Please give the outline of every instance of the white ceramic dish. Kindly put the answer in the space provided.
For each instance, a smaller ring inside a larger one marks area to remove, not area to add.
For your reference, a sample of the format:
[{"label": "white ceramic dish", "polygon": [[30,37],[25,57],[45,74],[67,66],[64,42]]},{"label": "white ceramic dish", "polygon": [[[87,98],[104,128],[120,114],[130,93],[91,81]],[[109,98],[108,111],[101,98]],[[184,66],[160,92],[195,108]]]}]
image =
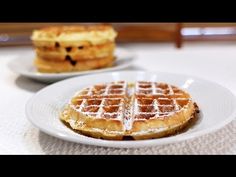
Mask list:
[{"label": "white ceramic dish", "polygon": [[[53,84],[43,89],[34,95],[28,102],[26,106],[26,114],[31,123],[44,132],[53,136],[66,140],[78,143],[101,146],[125,148],[135,148],[140,147],[160,145],[177,142],[200,136],[214,131],[224,126],[236,117],[236,98],[229,90],[221,86],[216,83],[192,76],[167,73],[155,72],[121,71],[123,72],[110,72],[94,75],[90,75],[72,78]],[[180,134],[168,137],[157,139],[132,141],[114,141],[97,139],[78,134],[67,127],[59,120],[58,114],[74,93],[78,90],[86,86],[104,82],[117,81],[120,80],[125,80],[129,82],[139,80],[165,82],[178,86],[183,89],[184,89],[190,93],[199,106],[201,111],[199,120],[190,128],[186,131]]]},{"label": "white ceramic dish", "polygon": [[101,72],[112,71],[123,69],[129,66],[133,63],[135,56],[133,53],[126,50],[122,48],[117,47],[115,51],[115,56],[116,54],[117,59],[114,65],[114,66],[108,68],[92,70],[88,71],[75,72],[65,73],[40,73],[38,72],[33,64],[33,59],[34,61],[35,54],[33,50],[28,52],[24,53],[24,55],[19,56],[11,61],[8,65],[9,67],[12,71],[22,75],[30,78],[33,79],[44,82],[54,82],[68,78],[81,75],[99,73]]}]

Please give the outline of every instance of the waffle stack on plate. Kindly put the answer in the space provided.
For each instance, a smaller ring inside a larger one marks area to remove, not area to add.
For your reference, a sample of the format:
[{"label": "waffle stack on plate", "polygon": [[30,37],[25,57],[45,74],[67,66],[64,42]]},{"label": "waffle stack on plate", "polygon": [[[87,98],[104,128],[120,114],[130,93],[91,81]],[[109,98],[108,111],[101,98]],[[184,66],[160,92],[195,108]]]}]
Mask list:
[{"label": "waffle stack on plate", "polygon": [[69,124],[74,129],[84,134],[97,138],[120,140],[127,137],[135,139],[142,139],[157,138],[173,134],[187,126],[198,110],[196,105],[189,94],[179,88],[165,83],[149,82],[145,82],[127,83],[123,81],[115,82],[95,85],[81,90],[74,96],[61,114],[61,119]]},{"label": "waffle stack on plate", "polygon": [[100,68],[108,67],[113,65],[115,58],[114,54],[115,44],[115,39],[117,35],[116,31],[112,27],[108,25],[96,25],[92,26],[59,26],[43,28],[39,30],[35,30],[31,38],[35,47],[36,55],[35,61],[35,65],[39,72],[56,73],[65,72],[82,71],[95,69]]}]

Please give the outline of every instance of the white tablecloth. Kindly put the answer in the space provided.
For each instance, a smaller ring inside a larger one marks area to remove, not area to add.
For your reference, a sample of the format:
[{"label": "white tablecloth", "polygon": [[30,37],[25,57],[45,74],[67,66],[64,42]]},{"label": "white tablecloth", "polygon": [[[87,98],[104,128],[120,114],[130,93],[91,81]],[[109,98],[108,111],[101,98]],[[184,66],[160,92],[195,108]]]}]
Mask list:
[{"label": "white tablecloth", "polygon": [[[29,123],[25,115],[25,104],[29,98],[46,85],[18,75],[10,71],[7,66],[8,62],[19,55],[24,59],[23,51],[32,50],[31,48],[1,48],[0,51],[0,154],[236,154],[236,119],[225,127],[214,133],[210,134],[194,139],[174,144],[160,146],[148,148],[130,149],[126,149],[108,148],[84,145],[67,142],[50,136],[40,131]],[[138,57],[134,66],[128,69],[167,71],[168,72],[182,73],[194,75],[215,81],[227,87],[236,94],[236,43],[217,43],[213,44],[205,43],[198,43],[194,44],[187,44],[180,50],[169,44],[132,44],[123,46],[132,51],[137,53]]]}]

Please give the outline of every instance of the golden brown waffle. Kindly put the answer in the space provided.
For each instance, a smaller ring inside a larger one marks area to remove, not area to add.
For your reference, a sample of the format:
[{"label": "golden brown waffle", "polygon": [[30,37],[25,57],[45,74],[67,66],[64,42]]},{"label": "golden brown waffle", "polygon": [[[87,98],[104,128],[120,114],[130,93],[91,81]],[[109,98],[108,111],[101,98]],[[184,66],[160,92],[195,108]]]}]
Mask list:
[{"label": "golden brown waffle", "polygon": [[80,91],[74,96],[61,114],[61,119],[69,124],[75,130],[77,130],[83,134],[98,138],[120,140],[126,137],[131,137],[135,139],[142,139],[157,138],[173,134],[186,126],[190,120],[195,116],[196,108],[189,94],[179,88],[164,83],[148,82],[137,82],[133,84],[128,84],[122,81],[103,84],[98,84],[84,89]]},{"label": "golden brown waffle", "polygon": [[59,47],[37,47],[36,49],[36,53],[39,58],[42,58],[46,60],[55,61],[63,61],[67,59],[69,57],[74,61],[87,60],[91,60],[95,59],[109,56],[113,55],[115,49],[115,45],[113,42],[109,42],[111,43],[107,43],[98,45],[88,45],[86,46],[82,45],[78,47],[65,47],[67,48]]},{"label": "golden brown waffle", "polygon": [[112,26],[106,25],[98,25],[84,26],[78,25],[76,26],[58,26],[43,28],[39,30],[34,31],[31,38],[35,47],[36,56],[35,65],[39,72],[50,72],[48,73],[57,72],[65,72],[82,71],[108,67],[113,65],[114,61],[115,39],[117,35],[115,31]]},{"label": "golden brown waffle", "polygon": [[82,45],[85,45],[90,44],[95,45],[102,44],[110,42],[114,42],[115,39],[117,35],[116,31],[109,25],[94,25],[86,26],[79,25],[75,26],[56,26],[43,28],[38,30],[34,30],[34,31],[31,38],[33,42],[33,44],[37,47],[78,47]]},{"label": "golden brown waffle", "polygon": [[108,67],[112,66],[115,60],[116,59],[112,56],[107,56],[109,57],[98,58],[91,60],[86,60],[74,61],[69,58],[68,58],[64,61],[55,61],[47,60],[40,58],[36,58],[34,62],[34,63],[37,68],[39,72],[48,73],[55,73],[68,72],[83,71],[95,69]]}]

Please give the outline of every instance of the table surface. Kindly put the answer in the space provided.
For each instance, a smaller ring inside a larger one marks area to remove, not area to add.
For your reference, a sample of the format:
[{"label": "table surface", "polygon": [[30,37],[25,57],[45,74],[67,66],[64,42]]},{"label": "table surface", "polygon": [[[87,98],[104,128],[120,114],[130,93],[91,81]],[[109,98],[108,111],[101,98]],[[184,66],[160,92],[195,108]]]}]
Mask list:
[{"label": "table surface", "polygon": [[[215,133],[208,134],[195,139],[185,141],[178,143],[147,148],[129,149],[124,149],[100,147],[71,143],[50,136],[33,127],[26,118],[25,113],[25,104],[35,93],[47,85],[24,77],[14,73],[8,69],[7,64],[16,57],[20,56],[24,59],[23,53],[33,48],[27,47],[14,47],[10,48],[1,48],[0,51],[0,116],[0,154],[236,154],[236,119],[229,124]],[[175,73],[181,73],[193,75],[217,82],[228,88],[236,95],[236,43],[192,43],[186,45],[181,49],[176,49],[172,44],[127,44],[122,46],[137,54],[137,59],[133,66],[125,70],[129,70],[165,71]]]}]

